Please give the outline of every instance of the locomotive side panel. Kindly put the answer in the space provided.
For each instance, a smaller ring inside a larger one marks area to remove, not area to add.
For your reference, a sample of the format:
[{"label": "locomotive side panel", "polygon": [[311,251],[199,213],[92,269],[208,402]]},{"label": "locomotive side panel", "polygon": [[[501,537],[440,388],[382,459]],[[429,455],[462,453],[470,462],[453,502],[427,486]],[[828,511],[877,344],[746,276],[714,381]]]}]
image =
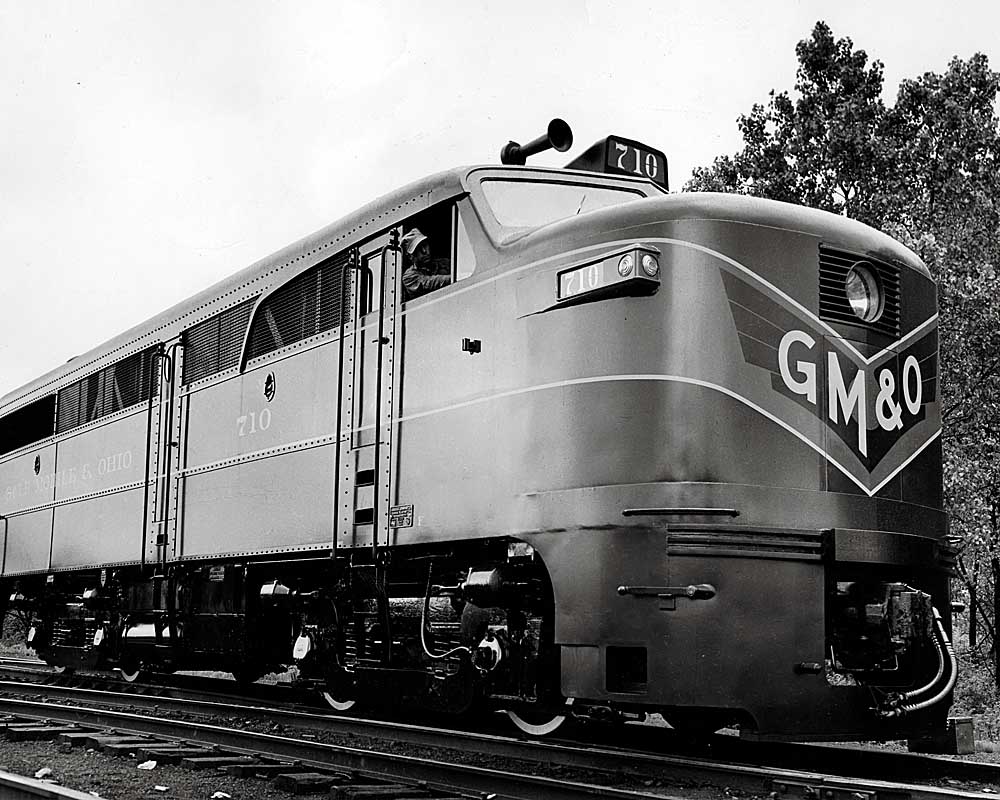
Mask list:
[{"label": "locomotive side panel", "polygon": [[332,528],[332,487],[334,450],[331,445],[303,450],[189,475],[186,479],[183,554],[187,558],[227,553],[250,554],[286,549],[304,549],[312,546],[329,547]]},{"label": "locomotive side panel", "polygon": [[105,423],[90,427],[58,443],[59,476],[56,488],[56,501],[70,501],[56,508],[53,533],[52,568],[60,568],[139,560],[141,555],[146,446],[148,419],[147,409],[143,406]]},{"label": "locomotive side panel", "polygon": [[140,485],[119,491],[113,494],[58,506],[54,511],[54,532],[52,550],[52,569],[58,569],[125,562],[137,562],[141,559],[143,491]]},{"label": "locomotive side panel", "polygon": [[26,572],[46,570],[49,564],[53,513],[52,508],[41,510],[7,518],[4,554],[4,574],[8,575]]},{"label": "locomotive side panel", "polygon": [[183,557],[196,557],[227,553],[247,554],[285,549],[330,546],[333,520],[332,499],[337,342],[328,336],[322,345],[292,349],[281,357],[261,359],[241,376],[189,394],[187,443],[188,455],[183,476]]},{"label": "locomotive side panel", "polygon": [[273,360],[267,359],[251,364],[242,377],[240,410],[238,416],[226,421],[234,438],[239,442],[239,452],[244,455],[270,449],[311,442],[332,435],[336,409],[336,383],[338,364],[337,340],[329,336],[322,344]]},{"label": "locomotive side panel", "polygon": [[[398,480],[395,503],[414,505],[414,526],[394,529],[394,542],[398,544],[489,535],[503,529],[497,499],[505,495],[508,478],[497,462],[506,448],[494,446],[500,412],[493,398],[495,394],[494,365],[510,345],[498,332],[494,277],[487,276],[474,283],[456,285],[408,303],[397,330],[403,332],[402,379],[398,449],[396,455]],[[479,340],[481,350],[475,354],[463,351],[463,339]]]},{"label": "locomotive side panel", "polygon": [[[4,574],[48,569],[52,529],[52,503],[56,484],[55,445],[49,445],[10,457],[0,463],[0,515],[6,516],[6,538],[3,562]],[[5,529],[0,522],[0,533]]]},{"label": "locomotive side panel", "polygon": [[184,396],[187,406],[185,438],[185,458],[189,469],[200,467],[239,456],[242,442],[234,433],[235,421],[241,413],[242,379],[239,374],[206,386],[195,386]]}]

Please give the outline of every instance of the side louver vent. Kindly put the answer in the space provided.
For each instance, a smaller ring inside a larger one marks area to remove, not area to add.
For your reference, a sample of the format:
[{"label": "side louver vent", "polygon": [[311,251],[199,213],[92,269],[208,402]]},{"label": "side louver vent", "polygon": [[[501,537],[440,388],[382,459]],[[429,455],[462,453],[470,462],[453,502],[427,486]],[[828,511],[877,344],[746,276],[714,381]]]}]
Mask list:
[{"label": "side louver vent", "polygon": [[183,383],[188,384],[230,368],[238,364],[249,318],[257,298],[253,297],[238,305],[221,312],[189,329],[185,336],[184,371]]},{"label": "side louver vent", "polygon": [[[294,278],[263,301],[254,317],[250,334],[247,358],[252,359],[339,326],[341,322],[341,310],[339,306],[341,298],[340,283],[346,256],[312,269]],[[345,304],[349,307],[349,293]]]},{"label": "side louver vent", "polygon": [[156,363],[156,352],[158,345],[127,357],[59,391],[57,417],[57,433],[61,433],[149,399],[157,387],[152,372]]},{"label": "side louver vent", "polygon": [[[894,337],[899,335],[900,289],[898,268],[882,261],[826,246],[820,244],[819,253],[819,314],[821,319],[836,323],[845,323],[869,328]],[[874,322],[863,322],[852,310],[845,290],[845,280],[852,266],[863,261],[873,267],[877,274],[884,297],[882,312]]]}]

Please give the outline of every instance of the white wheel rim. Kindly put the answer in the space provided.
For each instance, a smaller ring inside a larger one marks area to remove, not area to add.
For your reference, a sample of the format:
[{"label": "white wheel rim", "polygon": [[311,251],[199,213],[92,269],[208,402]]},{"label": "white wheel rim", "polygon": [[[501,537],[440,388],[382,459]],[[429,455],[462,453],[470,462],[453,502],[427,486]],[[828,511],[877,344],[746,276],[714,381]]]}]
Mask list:
[{"label": "white wheel rim", "polygon": [[127,671],[126,669],[120,668],[119,671],[123,679],[127,682],[135,682],[138,678],[140,674],[141,670],[138,668],[131,672]]},{"label": "white wheel rim", "polygon": [[343,712],[350,710],[355,706],[356,702],[355,700],[348,700],[340,701],[336,699],[328,692],[323,692],[321,693],[325,701],[336,711]]},{"label": "white wheel rim", "polygon": [[[526,733],[533,736],[546,736],[558,730],[565,722],[567,718],[566,714],[552,716],[554,717],[547,722],[539,724],[534,724],[527,721],[515,712],[511,710],[505,711],[517,728]],[[573,704],[574,698],[567,698],[565,705],[569,706]]]}]

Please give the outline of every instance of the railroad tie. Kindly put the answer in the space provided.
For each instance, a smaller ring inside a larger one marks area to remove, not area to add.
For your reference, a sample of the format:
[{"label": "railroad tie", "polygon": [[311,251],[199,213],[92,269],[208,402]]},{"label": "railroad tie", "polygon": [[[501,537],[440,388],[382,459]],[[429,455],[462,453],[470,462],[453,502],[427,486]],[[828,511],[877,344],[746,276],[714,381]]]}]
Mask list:
[{"label": "railroad tie", "polygon": [[139,749],[136,753],[136,757],[141,761],[154,760],[161,764],[179,764],[182,759],[192,757],[209,757],[217,754],[213,750],[202,747],[176,744],[152,746]]},{"label": "railroad tie", "polygon": [[405,800],[421,798],[431,798],[432,794],[426,790],[415,787],[398,784],[350,784],[332,787],[330,793],[331,800]]},{"label": "railroad tie", "polygon": [[327,791],[336,784],[345,782],[349,778],[341,775],[312,772],[286,772],[275,775],[271,783],[274,787],[287,791],[293,794],[307,794]]},{"label": "railroad tie", "polygon": [[258,778],[267,779],[284,774],[292,775],[312,772],[310,768],[300,767],[291,763],[260,763],[256,764],[236,764],[225,767],[225,772],[235,777],[246,778]]},{"label": "railroad tie", "polygon": [[31,741],[56,740],[60,735],[78,731],[80,729],[70,726],[41,725],[36,723],[20,725],[16,724],[6,726],[4,732],[7,739],[11,741]]},{"label": "railroad tie", "polygon": [[180,766],[195,770],[215,769],[219,767],[223,767],[236,764],[246,764],[253,763],[254,759],[250,756],[224,755],[216,755],[210,756],[193,756],[185,757],[180,760]]}]

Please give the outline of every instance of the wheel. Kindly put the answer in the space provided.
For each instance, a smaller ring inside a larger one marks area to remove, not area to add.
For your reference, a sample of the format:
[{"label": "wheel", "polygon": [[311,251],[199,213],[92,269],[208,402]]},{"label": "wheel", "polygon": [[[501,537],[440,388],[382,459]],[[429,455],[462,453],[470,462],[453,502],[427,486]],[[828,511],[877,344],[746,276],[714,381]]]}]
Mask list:
[{"label": "wheel", "polygon": [[75,672],[75,668],[63,665],[50,665],[54,673],[58,675],[73,675]]},{"label": "wheel", "polygon": [[135,682],[141,677],[142,672],[140,665],[136,662],[129,661],[121,664],[118,668],[118,670],[125,681],[131,683]]},{"label": "wheel", "polygon": [[354,676],[339,669],[337,672],[328,676],[326,682],[326,688],[320,692],[323,699],[330,707],[339,712],[345,712],[351,710],[356,704]]},{"label": "wheel", "polygon": [[356,704],[356,700],[352,699],[337,699],[331,692],[323,691],[321,695],[327,704],[335,710],[339,712],[345,712],[352,709]]},{"label": "wheel", "polygon": [[[527,711],[517,712],[509,709],[505,712],[517,728],[528,735],[540,737],[551,735],[564,725],[569,718],[569,714],[558,714],[554,715],[550,713]],[[574,698],[567,698],[565,702],[566,707],[573,704]]]}]

